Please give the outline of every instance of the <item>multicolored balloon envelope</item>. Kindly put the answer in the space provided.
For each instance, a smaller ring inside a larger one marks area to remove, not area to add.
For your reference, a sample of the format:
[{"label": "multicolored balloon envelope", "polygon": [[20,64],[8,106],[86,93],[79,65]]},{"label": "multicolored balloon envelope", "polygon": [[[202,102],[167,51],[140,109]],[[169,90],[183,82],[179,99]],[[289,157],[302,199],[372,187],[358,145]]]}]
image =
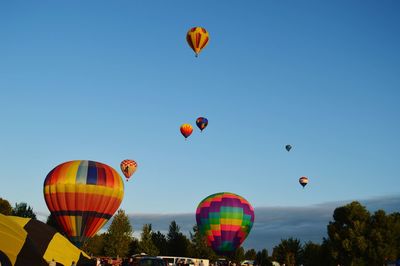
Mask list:
[{"label": "multicolored balloon envelope", "polygon": [[193,131],[193,127],[189,124],[182,124],[180,128],[180,131],[181,133],[185,138],[186,139],[191,135]]},{"label": "multicolored balloon envelope", "polygon": [[299,178],[299,183],[301,184],[303,188],[307,185],[309,181],[307,177],[303,177]]},{"label": "multicolored balloon envelope", "polygon": [[187,33],[186,39],[188,43],[191,48],[195,53],[195,54],[197,58],[199,54],[204,47],[208,44],[209,40],[209,34],[205,28],[199,27],[192,27]]},{"label": "multicolored balloon envelope", "polygon": [[247,237],[253,225],[255,216],[253,208],[247,200],[240,196],[229,192],[221,192],[209,196],[200,202],[197,208],[196,215],[196,219],[199,230],[206,239],[209,246],[218,254],[222,255],[231,253],[237,249]]},{"label": "multicolored balloon envelope", "polygon": [[133,174],[136,170],[137,169],[137,165],[136,161],[128,159],[121,161],[120,166],[121,170],[126,178],[126,181],[130,180],[129,179]]},{"label": "multicolored balloon envelope", "polygon": [[78,246],[97,233],[100,228],[108,221],[119,207],[124,195],[124,185],[121,177],[116,170],[105,164],[93,161],[79,160],[62,163],[49,172],[44,182],[44,197],[47,205],[50,211],[71,242]]},{"label": "multicolored balloon envelope", "polygon": [[196,119],[196,124],[201,131],[202,131],[207,127],[208,123],[208,119],[203,117],[200,117]]}]

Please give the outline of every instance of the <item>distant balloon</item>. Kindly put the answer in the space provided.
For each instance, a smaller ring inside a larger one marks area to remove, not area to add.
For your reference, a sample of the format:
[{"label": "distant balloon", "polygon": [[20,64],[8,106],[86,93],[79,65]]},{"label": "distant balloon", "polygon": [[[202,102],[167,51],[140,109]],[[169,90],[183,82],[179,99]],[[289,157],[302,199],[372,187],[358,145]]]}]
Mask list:
[{"label": "distant balloon", "polygon": [[308,183],[308,178],[306,177],[301,177],[299,180],[299,182],[303,187],[304,188]]},{"label": "distant balloon", "polygon": [[197,127],[202,131],[207,127],[208,123],[208,119],[203,117],[199,117],[198,119],[197,117],[196,123]]},{"label": "distant balloon", "polygon": [[192,133],[193,131],[193,127],[189,124],[183,124],[182,126],[181,124],[180,130],[181,134],[185,137],[185,139],[189,137]]},{"label": "distant balloon", "polygon": [[136,171],[137,167],[137,163],[133,160],[126,159],[121,162],[120,165],[121,170],[126,178],[126,181],[130,180],[129,179],[133,174]]},{"label": "distant balloon", "polygon": [[93,161],[80,160],[62,163],[49,172],[45,179],[43,192],[47,206],[51,213],[55,218],[57,222],[71,242],[78,246],[80,246],[89,238],[95,235],[113,215],[119,207],[124,195],[124,184],[122,179],[116,170],[105,164]]},{"label": "distant balloon", "polygon": [[189,45],[195,53],[197,58],[203,48],[207,45],[209,40],[209,35],[205,28],[199,27],[194,27],[189,30],[187,34],[186,39]]},{"label": "distant balloon", "polygon": [[288,152],[292,149],[292,146],[290,145],[286,145],[285,147]]},{"label": "distant balloon", "polygon": [[206,239],[208,247],[209,246],[218,254],[223,255],[235,251],[242,243],[246,238],[251,230],[254,222],[254,210],[250,203],[241,196],[227,192],[222,192],[211,195],[201,201],[196,210],[196,220],[199,231]]}]

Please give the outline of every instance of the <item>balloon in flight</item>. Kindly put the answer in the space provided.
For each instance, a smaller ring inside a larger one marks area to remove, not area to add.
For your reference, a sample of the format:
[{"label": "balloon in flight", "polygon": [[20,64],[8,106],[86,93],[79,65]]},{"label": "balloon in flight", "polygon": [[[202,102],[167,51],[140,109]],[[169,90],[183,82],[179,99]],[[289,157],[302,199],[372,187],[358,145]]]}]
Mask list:
[{"label": "balloon in flight", "polygon": [[228,254],[236,250],[241,245],[248,235],[253,225],[255,216],[253,208],[247,200],[240,196],[233,193],[225,192],[221,192],[209,196],[202,200],[199,204],[196,211],[196,220],[199,231],[205,238],[208,246],[210,246],[216,253],[221,255]]},{"label": "balloon in flight", "polygon": [[185,138],[186,139],[191,135],[193,131],[193,127],[189,124],[182,124],[180,128],[180,131],[181,133]]},{"label": "balloon in flight", "polygon": [[57,166],[49,172],[45,179],[43,192],[46,204],[51,213],[70,241],[79,247],[89,238],[95,235],[113,215],[119,207],[124,195],[124,184],[122,179],[116,170],[105,164],[93,161],[83,160],[76,160],[63,163]]},{"label": "balloon in flight", "polygon": [[136,161],[128,159],[121,161],[120,166],[121,170],[126,178],[126,181],[130,180],[129,179],[135,172],[137,168],[137,164]]},{"label": "balloon in flight", "polygon": [[199,117],[198,119],[197,117],[196,123],[197,127],[202,131],[207,127],[208,123],[208,119],[203,117]]},{"label": "balloon in flight", "polygon": [[299,177],[299,182],[303,187],[303,188],[308,184],[308,180],[309,181],[307,177],[301,177],[300,179]]},{"label": "balloon in flight", "polygon": [[292,149],[292,146],[290,145],[286,145],[285,147],[288,152]]},{"label": "balloon in flight", "polygon": [[209,34],[205,28],[199,27],[193,27],[187,32],[186,39],[188,43],[191,48],[195,53],[196,57],[197,57],[204,47],[208,44],[209,40]]}]

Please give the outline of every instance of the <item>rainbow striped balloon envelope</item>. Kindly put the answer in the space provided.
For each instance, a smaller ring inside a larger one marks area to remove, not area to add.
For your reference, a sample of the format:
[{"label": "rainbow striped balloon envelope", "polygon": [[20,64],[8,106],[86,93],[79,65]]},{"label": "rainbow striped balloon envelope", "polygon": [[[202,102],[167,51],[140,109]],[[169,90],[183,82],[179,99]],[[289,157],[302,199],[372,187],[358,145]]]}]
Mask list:
[{"label": "rainbow striped balloon envelope", "polygon": [[48,173],[44,182],[44,197],[49,210],[72,243],[78,246],[82,245],[84,241],[96,234],[101,227],[108,221],[119,207],[124,195],[124,185],[121,177],[116,170],[105,164],[93,161],[80,160],[61,163]]},{"label": "rainbow striped balloon envelope", "polygon": [[247,237],[253,225],[255,216],[253,208],[247,200],[240,196],[229,192],[221,192],[209,196],[200,202],[197,208],[196,215],[196,219],[198,227],[202,235],[206,237],[207,243],[217,254],[223,255],[235,251]]}]

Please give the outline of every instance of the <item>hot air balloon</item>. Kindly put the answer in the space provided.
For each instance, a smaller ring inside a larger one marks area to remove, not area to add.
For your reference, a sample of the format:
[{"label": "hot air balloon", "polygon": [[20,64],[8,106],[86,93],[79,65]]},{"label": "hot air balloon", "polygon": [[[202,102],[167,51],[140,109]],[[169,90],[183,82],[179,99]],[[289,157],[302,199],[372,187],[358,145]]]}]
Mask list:
[{"label": "hot air balloon", "polygon": [[57,166],[49,172],[44,181],[44,197],[48,208],[70,241],[79,247],[89,238],[96,234],[101,227],[111,218],[120,205],[124,195],[124,185],[121,177],[116,170],[105,164],[93,161],[81,160],[76,160],[63,163]]},{"label": "hot air balloon", "polygon": [[180,131],[181,133],[185,138],[186,139],[191,135],[193,131],[193,127],[189,124],[183,124],[182,126],[181,124]]},{"label": "hot air balloon", "polygon": [[292,149],[292,146],[290,145],[286,145],[285,147],[288,152]]},{"label": "hot air balloon", "polygon": [[136,170],[137,168],[137,164],[134,160],[126,159],[121,162],[120,165],[121,170],[126,178],[126,181],[128,181],[130,177],[131,177]]},{"label": "hot air balloon", "polygon": [[208,245],[218,254],[223,255],[228,254],[236,250],[246,238],[252,228],[254,221],[254,210],[250,203],[241,196],[227,192],[221,192],[209,196],[201,201],[196,210],[196,217],[197,225],[201,234],[205,237]]},{"label": "hot air balloon", "polygon": [[15,265],[13,266],[21,265],[48,266],[50,261],[54,259],[57,265],[71,265],[72,261],[77,262],[77,265],[93,265],[93,262],[87,254],[75,246],[65,237],[51,226],[32,218],[25,218],[14,216],[7,216],[0,214],[0,265]]},{"label": "hot air balloon", "polygon": [[195,54],[197,58],[199,54],[203,48],[207,45],[209,40],[209,35],[205,28],[199,27],[192,27],[187,33],[186,39],[189,45],[195,53]]},{"label": "hot air balloon", "polygon": [[303,187],[304,188],[308,183],[308,178],[306,177],[301,177],[300,179],[299,177],[299,182]]},{"label": "hot air balloon", "polygon": [[208,123],[208,119],[203,117],[199,117],[198,119],[197,117],[196,123],[197,127],[202,131],[207,127]]}]

